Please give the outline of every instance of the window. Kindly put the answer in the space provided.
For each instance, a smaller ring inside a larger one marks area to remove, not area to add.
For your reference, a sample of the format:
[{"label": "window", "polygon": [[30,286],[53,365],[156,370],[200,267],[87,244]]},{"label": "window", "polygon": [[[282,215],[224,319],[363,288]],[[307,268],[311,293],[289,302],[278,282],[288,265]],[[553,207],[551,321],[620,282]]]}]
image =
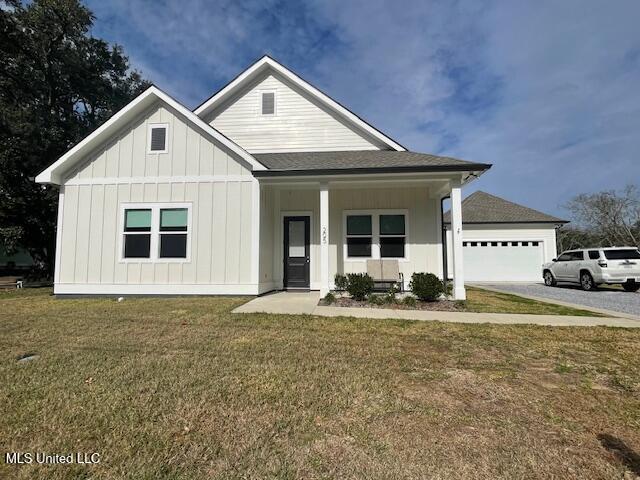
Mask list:
[{"label": "window", "polygon": [[159,258],[186,258],[187,254],[187,238],[188,210],[185,208],[171,208],[167,209],[160,209],[160,241]]},{"label": "window", "polygon": [[501,246],[504,247],[506,247],[510,244],[507,242],[501,242]]},{"label": "window", "polygon": [[372,219],[371,215],[348,215],[346,220],[347,224],[347,257],[371,257],[372,247]]},{"label": "window", "polygon": [[122,260],[143,260],[186,261],[189,256],[190,217],[190,204],[128,204],[123,206],[122,253]]},{"label": "window", "polygon": [[344,220],[345,243],[344,252],[344,258],[362,259],[367,258],[377,259],[384,258],[408,259],[408,230],[407,215],[405,210],[364,210],[362,211],[345,211]]},{"label": "window", "polygon": [[615,250],[604,250],[605,257],[609,260],[636,260],[640,259],[640,251],[636,249],[619,249]]},{"label": "window", "polygon": [[584,260],[584,255],[582,251],[579,251],[575,252],[570,252],[570,260],[573,261],[579,261]]},{"label": "window", "polygon": [[124,232],[124,250],[123,254],[124,258],[150,258],[151,224],[152,211],[149,209],[125,209]]},{"label": "window", "polygon": [[275,92],[261,92],[261,111],[262,115],[275,115]]},{"label": "window", "polygon": [[468,242],[463,242],[463,247],[467,247],[468,246]]},{"label": "window", "polygon": [[471,247],[475,247],[477,246],[477,242],[470,242],[471,246]]},{"label": "window", "polygon": [[168,124],[149,124],[149,138],[148,153],[168,153],[168,134]]},{"label": "window", "polygon": [[491,242],[491,246],[494,247],[498,246],[498,242]]},{"label": "window", "polygon": [[379,216],[380,258],[405,258],[405,216],[401,214],[388,215],[384,214]]},{"label": "window", "polygon": [[480,244],[482,247],[486,247],[487,246],[487,242],[480,242]]},{"label": "window", "polygon": [[521,242],[521,246],[525,247],[529,246],[529,242]]},{"label": "window", "polygon": [[539,242],[538,241],[535,241],[531,242],[531,245],[535,247],[538,246],[539,246]]},{"label": "window", "polygon": [[557,260],[558,262],[562,262],[569,261],[571,258],[571,254],[569,253],[564,253],[560,255]]},{"label": "window", "polygon": [[589,259],[596,260],[600,258],[600,256],[599,251],[595,250],[591,250],[588,252],[589,258]]}]

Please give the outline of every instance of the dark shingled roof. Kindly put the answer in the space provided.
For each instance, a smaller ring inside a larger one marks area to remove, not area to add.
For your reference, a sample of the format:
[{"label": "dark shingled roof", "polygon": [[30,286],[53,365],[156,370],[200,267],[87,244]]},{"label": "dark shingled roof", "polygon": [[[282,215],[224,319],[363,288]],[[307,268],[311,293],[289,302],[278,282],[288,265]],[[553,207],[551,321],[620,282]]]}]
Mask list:
[{"label": "dark shingled roof", "polygon": [[[568,223],[567,221],[509,201],[481,191],[477,191],[462,201],[462,212],[463,224],[484,223]],[[446,211],[443,219],[445,223],[450,223],[450,211]]]},{"label": "dark shingled roof", "polygon": [[349,171],[355,173],[359,170],[368,171],[396,169],[406,169],[410,171],[442,171],[453,170],[470,171],[485,170],[490,168],[491,164],[475,163],[452,158],[414,152],[402,151],[359,150],[357,151],[310,152],[295,152],[252,154],[255,158],[269,169],[268,171],[255,171],[256,176],[267,176],[278,174],[297,172],[298,174],[331,173],[342,173],[339,171]]}]

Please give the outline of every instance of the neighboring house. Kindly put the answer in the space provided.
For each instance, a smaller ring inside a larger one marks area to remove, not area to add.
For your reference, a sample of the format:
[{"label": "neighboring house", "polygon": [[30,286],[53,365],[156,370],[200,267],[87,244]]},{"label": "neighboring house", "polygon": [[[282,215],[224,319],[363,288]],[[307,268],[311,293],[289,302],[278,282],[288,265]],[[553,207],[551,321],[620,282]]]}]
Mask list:
[{"label": "neighboring house", "polygon": [[63,294],[259,294],[281,288],[313,289],[325,294],[333,285],[334,273],[366,272],[366,258],[396,258],[407,281],[413,272],[431,272],[443,276],[441,198],[451,197],[454,229],[450,270],[454,275],[454,298],[465,299],[462,258],[461,188],[491,167],[487,165],[410,151],[266,55],[192,112],[156,87],[151,87],[39,175],[36,182],[60,185],[54,293]]},{"label": "neighboring house", "polygon": [[[541,265],[556,257],[556,229],[568,222],[552,216],[489,194],[478,190],[462,202],[462,214],[463,230],[462,237],[464,274],[467,281],[488,282],[499,281],[541,281],[542,275]],[[451,246],[450,212],[446,212],[444,217],[447,233],[448,264],[452,263]]]}]

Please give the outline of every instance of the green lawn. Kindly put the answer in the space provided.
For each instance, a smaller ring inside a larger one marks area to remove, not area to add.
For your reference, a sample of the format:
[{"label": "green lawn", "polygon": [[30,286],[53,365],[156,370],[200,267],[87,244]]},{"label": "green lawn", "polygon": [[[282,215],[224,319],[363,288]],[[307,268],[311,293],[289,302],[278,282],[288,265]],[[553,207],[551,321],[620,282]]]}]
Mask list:
[{"label": "green lawn", "polygon": [[566,315],[600,317],[604,317],[604,315],[592,311],[574,308],[525,298],[517,295],[492,291],[474,287],[467,287],[467,299],[464,303],[464,311],[473,312],[535,314]]},{"label": "green lawn", "polygon": [[[230,309],[246,300],[229,298],[127,299],[120,304],[111,299],[54,300],[47,291],[0,292],[0,446],[3,452],[100,452],[101,463],[91,466],[0,465],[0,478],[152,478],[369,478],[509,479],[528,478],[634,478],[640,469],[640,330],[486,325],[267,315],[231,315]],[[23,364],[15,360],[26,353],[37,353],[40,358]]]}]

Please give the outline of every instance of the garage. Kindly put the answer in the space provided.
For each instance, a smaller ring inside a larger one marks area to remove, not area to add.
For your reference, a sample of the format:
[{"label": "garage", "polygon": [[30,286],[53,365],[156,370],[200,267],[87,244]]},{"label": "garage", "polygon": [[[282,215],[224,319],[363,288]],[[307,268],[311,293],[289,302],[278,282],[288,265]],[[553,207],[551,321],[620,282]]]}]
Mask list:
[{"label": "garage", "polygon": [[541,280],[541,267],[544,257],[544,242],[536,241],[463,241],[463,258],[465,274],[465,279],[470,282],[519,281],[528,282]]},{"label": "garage", "polygon": [[[556,257],[556,229],[568,222],[558,218],[478,190],[462,202],[463,238],[463,265],[465,282],[541,282],[541,265]],[[447,237],[446,248],[446,266],[452,265],[451,252],[451,235],[449,229],[449,211],[443,217]],[[451,278],[451,269],[447,267],[448,277]]]}]

